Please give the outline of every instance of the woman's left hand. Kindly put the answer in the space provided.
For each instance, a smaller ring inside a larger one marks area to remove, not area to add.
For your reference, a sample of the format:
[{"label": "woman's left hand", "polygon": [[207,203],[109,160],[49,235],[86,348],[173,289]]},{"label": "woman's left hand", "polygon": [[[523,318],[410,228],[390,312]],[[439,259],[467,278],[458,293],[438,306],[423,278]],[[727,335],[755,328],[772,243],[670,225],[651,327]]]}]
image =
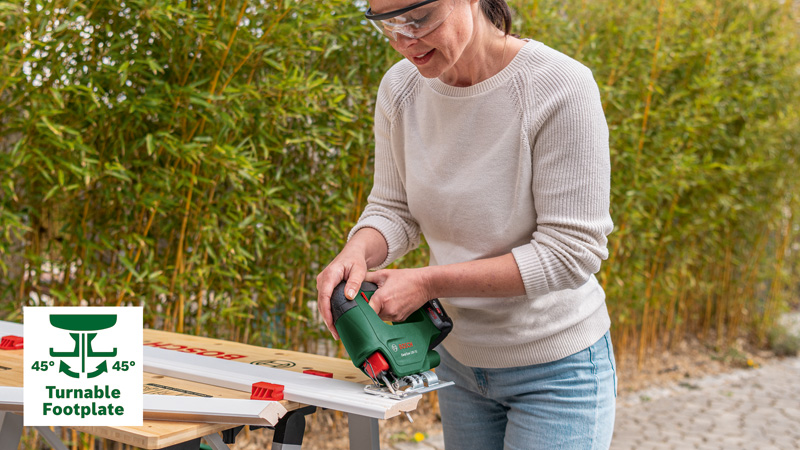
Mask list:
[{"label": "woman's left hand", "polygon": [[369,304],[382,320],[397,322],[401,322],[433,297],[429,294],[429,287],[424,274],[424,269],[386,269],[367,273],[365,280],[376,284],[380,288],[371,296]]}]

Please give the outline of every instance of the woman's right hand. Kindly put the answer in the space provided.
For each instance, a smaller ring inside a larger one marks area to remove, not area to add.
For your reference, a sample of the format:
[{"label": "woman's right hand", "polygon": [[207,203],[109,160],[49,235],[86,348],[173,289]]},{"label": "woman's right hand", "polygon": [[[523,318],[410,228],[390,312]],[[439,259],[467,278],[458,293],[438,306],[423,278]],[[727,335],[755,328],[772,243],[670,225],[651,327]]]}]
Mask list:
[{"label": "woman's right hand", "polygon": [[347,299],[352,300],[357,294],[369,268],[377,266],[385,260],[388,252],[388,246],[382,234],[373,228],[362,228],[352,237],[345,247],[334,259],[317,277],[318,309],[327,327],[335,339],[340,339],[333,323],[330,300],[334,288],[343,280],[347,281],[344,292]]},{"label": "woman's right hand", "polygon": [[343,280],[348,280],[344,290],[346,299],[353,300],[367,272],[367,265],[363,255],[359,255],[354,251],[349,251],[347,247],[317,276],[318,299],[317,304],[320,314],[333,337],[338,341],[339,337],[334,325],[331,311],[330,300],[334,288]]}]

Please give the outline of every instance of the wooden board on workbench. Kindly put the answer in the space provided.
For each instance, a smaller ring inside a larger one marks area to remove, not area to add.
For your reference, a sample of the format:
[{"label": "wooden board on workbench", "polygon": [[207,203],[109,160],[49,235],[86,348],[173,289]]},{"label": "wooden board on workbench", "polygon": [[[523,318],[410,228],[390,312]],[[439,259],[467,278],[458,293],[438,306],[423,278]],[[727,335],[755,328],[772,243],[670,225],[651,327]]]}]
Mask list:
[{"label": "wooden board on workbench", "polygon": [[144,332],[144,345],[187,353],[192,353],[210,357],[272,367],[295,372],[302,372],[306,370],[314,370],[334,374],[332,378],[364,384],[371,384],[371,380],[352,364],[350,360],[323,356],[287,350],[267,348],[210,338],[155,330],[147,329]]},{"label": "wooden board on workbench", "polygon": [[18,350],[0,350],[0,386],[21,387],[23,382],[23,349]]},{"label": "wooden board on workbench", "polygon": [[[142,427],[69,427],[77,430],[126,444],[148,449],[156,449],[215,433],[231,428],[232,425],[145,420]],[[204,396],[228,398],[249,398],[248,393],[146,373],[143,379],[143,389],[145,393],[165,395],[177,395]],[[23,350],[0,350],[0,385],[18,387],[23,386]],[[286,408],[296,409],[301,406],[293,402],[283,402]]]},{"label": "wooden board on workbench", "polygon": [[[368,384],[370,379],[352,365],[351,361],[291,351],[259,347],[215,339],[147,329],[144,332],[144,345],[247,363],[274,367],[297,372],[312,370],[332,373],[334,378]],[[119,442],[149,449],[160,448],[222,431],[231,427],[231,425],[145,420],[142,427],[70,427],[77,430]],[[165,395],[232,398],[249,398],[249,393],[153,374],[145,373],[143,381],[143,393]],[[19,387],[23,385],[23,350],[5,350],[0,353],[0,385]],[[281,401],[285,408],[290,411],[305,406],[294,402]]]}]

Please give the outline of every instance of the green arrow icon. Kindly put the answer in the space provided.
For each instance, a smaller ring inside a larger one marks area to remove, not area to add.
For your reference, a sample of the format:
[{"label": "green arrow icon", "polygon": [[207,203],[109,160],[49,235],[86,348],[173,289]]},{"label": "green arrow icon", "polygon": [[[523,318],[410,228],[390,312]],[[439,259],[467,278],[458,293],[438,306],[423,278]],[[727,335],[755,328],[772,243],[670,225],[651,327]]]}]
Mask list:
[{"label": "green arrow icon", "polygon": [[79,374],[75,372],[72,371],[69,365],[68,365],[62,360],[60,363],[59,368],[59,372],[61,372],[73,378],[79,378]]},{"label": "green arrow icon", "polygon": [[96,370],[92,372],[87,374],[87,378],[92,378],[96,377],[105,372],[108,372],[107,365],[106,361],[102,361],[97,367]]}]

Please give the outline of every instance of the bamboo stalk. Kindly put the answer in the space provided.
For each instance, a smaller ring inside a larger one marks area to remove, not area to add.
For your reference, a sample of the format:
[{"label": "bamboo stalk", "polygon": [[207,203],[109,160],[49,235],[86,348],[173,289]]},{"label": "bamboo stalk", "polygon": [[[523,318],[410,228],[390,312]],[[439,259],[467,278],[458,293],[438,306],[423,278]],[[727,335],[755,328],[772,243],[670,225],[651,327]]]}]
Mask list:
[{"label": "bamboo stalk", "polygon": [[654,345],[656,342],[656,335],[655,331],[658,323],[659,308],[654,307],[652,320],[649,316],[650,303],[653,303],[653,287],[660,267],[663,254],[665,252],[664,239],[671,227],[672,219],[680,195],[676,192],[673,196],[665,223],[664,228],[660,234],[658,242],[656,246],[656,252],[651,263],[647,278],[644,296],[645,301],[642,321],[638,355],[638,363],[640,370],[643,363],[644,353],[648,345]]},{"label": "bamboo stalk", "polygon": [[788,216],[784,220],[784,226],[781,235],[782,240],[776,251],[773,276],[769,294],[759,332],[759,336],[762,340],[765,338],[767,329],[775,320],[778,314],[779,305],[779,301],[782,295],[783,275],[782,275],[785,258],[792,236],[793,212],[793,208],[788,208]]},{"label": "bamboo stalk", "polygon": [[737,300],[728,335],[728,344],[732,343],[734,339],[738,336],[740,326],[744,319],[746,299],[753,298],[752,292],[754,288],[758,261],[763,259],[766,248],[766,238],[767,234],[766,226],[763,231],[759,233],[755,251],[751,255],[750,261],[743,271],[745,272],[741,282],[736,296]]},{"label": "bamboo stalk", "polygon": [[[83,300],[83,278],[87,261],[86,260],[86,249],[87,245],[79,245],[79,251],[77,252],[81,261],[81,265],[76,282],[78,289],[78,299],[79,301]],[[87,192],[87,198],[84,204],[84,209],[82,215],[81,226],[83,238],[85,240],[87,236],[86,227],[86,221],[88,214],[90,199]],[[68,266],[67,270],[69,270]]]},{"label": "bamboo stalk", "polygon": [[624,221],[620,226],[619,231],[616,238],[611,252],[608,259],[609,262],[614,262],[614,265],[610,264],[606,264],[604,269],[604,273],[602,282],[602,286],[605,291],[606,287],[611,275],[610,274],[612,268],[616,267],[620,267],[620,263],[618,262],[617,257],[623,238],[627,224]]},{"label": "bamboo stalk", "polygon": [[580,7],[577,16],[581,18],[578,21],[578,26],[579,42],[575,53],[577,59],[581,55],[585,46],[586,42],[586,34],[584,29],[585,25],[585,20],[584,20],[586,8],[586,0],[580,0]]},{"label": "bamboo stalk", "polygon": [[[178,275],[183,273],[183,248],[186,235],[188,220],[191,207],[195,183],[194,178],[196,177],[200,162],[193,164],[192,171],[192,182],[190,183],[186,199],[176,253],[175,263],[169,289],[170,293],[174,293],[175,285]],[[183,291],[181,290],[178,304],[175,308],[179,311],[177,315],[177,332],[183,332],[183,310],[184,302]]]},{"label": "bamboo stalk", "polygon": [[[250,51],[234,68],[231,74],[223,84],[223,85],[219,92],[220,93],[224,92],[228,85],[245,64],[251,57],[255,53],[255,49],[259,47],[259,45],[255,45]],[[269,37],[274,29],[293,9],[292,7],[287,7],[278,18],[277,20],[273,21],[258,41],[260,43],[266,42],[266,38]],[[240,14],[239,21],[242,19]],[[263,53],[263,49],[259,54]],[[297,2],[299,3],[303,0]]]},{"label": "bamboo stalk", "polygon": [[637,368],[639,371],[643,367],[645,356],[645,351],[648,345],[648,340],[649,334],[647,330],[650,325],[649,322],[649,317],[650,301],[646,300],[643,307],[641,326],[639,336],[639,342],[637,352]]},{"label": "bamboo stalk", "polygon": [[[143,238],[146,238],[153,223],[157,210],[159,202],[157,200],[152,208],[151,206],[151,214],[143,232]],[[120,306],[123,301],[125,293],[125,291],[123,288],[118,295],[115,306]],[[134,266],[137,264],[142,252],[142,246],[140,245],[132,262]],[[129,284],[132,278],[133,273],[129,271],[125,281],[125,285]]]},{"label": "bamboo stalk", "polygon": [[[300,282],[298,304],[298,308],[296,312],[301,313],[305,306],[304,298],[305,300],[305,295],[304,295],[307,276],[304,270],[300,278]],[[292,344],[292,348],[299,348],[301,344],[299,337],[300,335],[302,322],[300,320],[296,320],[294,330]]]},{"label": "bamboo stalk", "polygon": [[674,351],[676,342],[681,342],[685,332],[685,328],[688,321],[687,310],[685,300],[689,289],[681,289],[677,303],[677,317],[684,319],[681,321],[677,321],[669,343],[669,350]]},{"label": "bamboo stalk", "polygon": [[[718,301],[717,312],[717,345],[722,347],[725,336],[725,331],[726,319],[728,318],[730,305],[731,301],[730,296],[730,280],[732,268],[731,259],[732,261],[732,250],[729,244],[725,250],[725,259],[723,264],[722,291],[721,299]],[[728,232],[726,242],[731,243],[731,231],[729,228]]]},{"label": "bamboo stalk", "polygon": [[654,296],[653,320],[652,325],[649,330],[651,334],[649,340],[652,350],[658,349],[662,346],[663,342],[660,338],[661,334],[660,332],[663,327],[662,319],[663,309],[659,296]]},{"label": "bamboo stalk", "polygon": [[210,93],[215,93],[217,83],[222,70],[224,67],[233,42],[239,29],[239,25],[246,10],[248,4],[247,0],[242,2],[242,4],[237,19],[236,24],[223,53],[222,59],[219,64],[211,85]]},{"label": "bamboo stalk", "polygon": [[[190,208],[191,208],[192,198],[195,183],[194,179],[198,174],[200,162],[195,162],[192,167],[192,181],[189,187],[185,203],[185,208],[181,226],[181,231],[179,237],[175,265],[170,285],[170,292],[174,293],[175,284],[179,274],[183,274],[183,247],[185,240]],[[209,92],[214,94],[218,80],[238,31],[238,23],[240,23],[248,3],[244,1],[241,6],[237,20],[237,25],[231,35],[224,51],[222,59],[219,64],[210,87]],[[178,303],[176,307],[177,317],[177,332],[183,332],[183,320],[185,296],[182,288],[178,296]],[[198,130],[202,131],[206,122],[206,118],[204,117],[197,123],[188,136],[184,136],[184,141],[190,141]]]},{"label": "bamboo stalk", "polygon": [[244,336],[242,342],[248,344],[250,343],[249,338],[250,340],[251,323],[253,315],[253,307],[249,305],[247,312],[247,316],[245,322],[244,332]]},{"label": "bamboo stalk", "polygon": [[23,261],[23,268],[20,274],[17,304],[21,306],[25,304],[25,288],[26,272],[29,279],[31,277],[30,273],[31,261],[26,252],[28,240],[25,240],[22,247]]},{"label": "bamboo stalk", "polygon": [[672,328],[674,325],[675,305],[676,305],[678,296],[681,290],[680,283],[678,283],[677,291],[672,292],[670,293],[665,312],[665,319],[663,325],[663,330],[660,334],[661,338],[661,343],[664,348],[668,349],[671,338]]},{"label": "bamboo stalk", "polygon": [[645,142],[649,116],[653,93],[655,89],[655,83],[659,72],[658,63],[658,59],[660,51],[663,24],[664,8],[664,0],[659,0],[658,7],[658,15],[656,33],[656,37],[651,65],[650,78],[648,83],[643,116],[635,163],[634,184],[638,187],[638,177],[641,155]]},{"label": "bamboo stalk", "polygon": [[711,271],[712,275],[708,283],[710,286],[706,295],[706,301],[701,336],[706,339],[709,335],[712,317],[714,290],[714,285],[713,281],[718,274],[718,266],[712,266]]},{"label": "bamboo stalk", "polygon": [[[716,35],[722,9],[721,0],[715,0],[714,13],[713,18],[710,24],[709,40],[713,39]],[[707,67],[711,59],[713,52],[713,48],[709,47],[704,60],[704,66]]]}]

